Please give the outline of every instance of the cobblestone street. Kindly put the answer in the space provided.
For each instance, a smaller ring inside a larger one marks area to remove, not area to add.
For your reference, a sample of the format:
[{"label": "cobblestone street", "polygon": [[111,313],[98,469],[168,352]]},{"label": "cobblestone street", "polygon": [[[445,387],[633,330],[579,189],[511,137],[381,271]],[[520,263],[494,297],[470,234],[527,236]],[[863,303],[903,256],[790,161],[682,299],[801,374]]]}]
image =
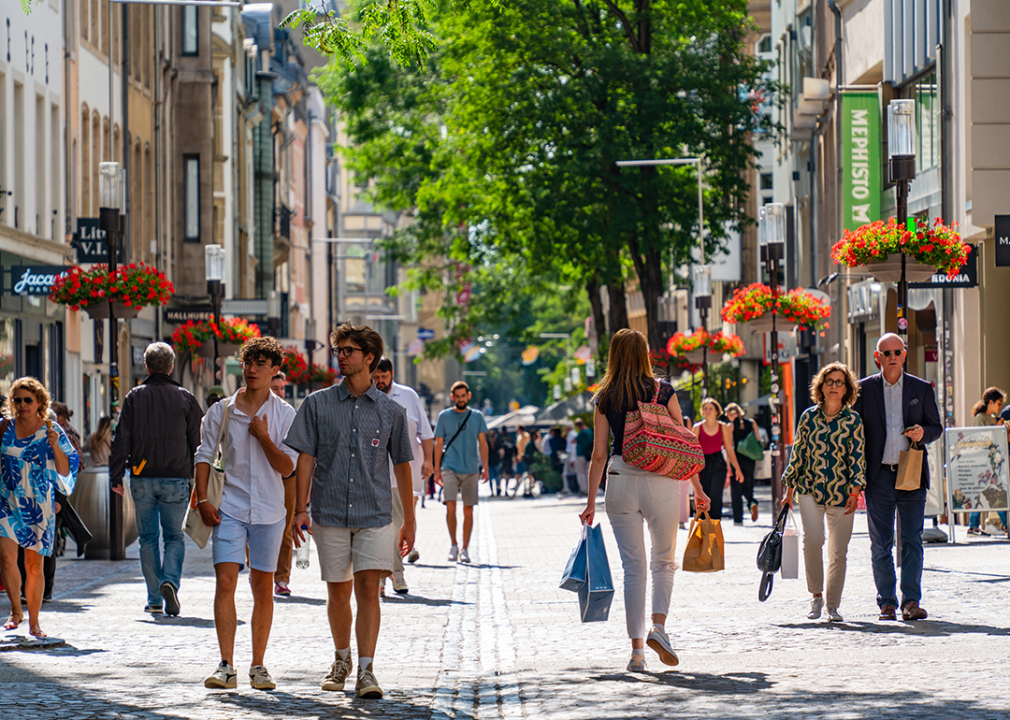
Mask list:
[{"label": "cobblestone street", "polygon": [[411,593],[386,599],[375,670],[387,697],[380,701],[358,701],[349,682],[347,693],[323,693],[318,685],[333,657],[317,566],[293,572],[291,599],[278,599],[267,662],[279,688],[264,693],[248,687],[250,593],[240,585],[236,662],[240,688],[226,692],[206,690],[201,682],[218,661],[212,615],[213,577],[209,551],[188,546],[180,618],[147,616],[136,544],[128,562],[78,561],[71,550],[60,562],[54,603],[44,605],[43,628],[66,641],[65,647],[0,652],[1,716],[21,720],[65,718],[481,718],[893,718],[1010,718],[1002,693],[1010,648],[1010,562],[1006,540],[927,546],[923,604],[932,617],[918,624],[877,621],[864,515],[857,516],[840,624],[806,620],[807,598],[804,580],[779,580],[769,601],[758,603],[755,549],[771,523],[768,501],[758,524],[726,528],[727,570],[714,575],[678,573],[667,627],[682,664],[668,669],[647,649],[651,675],[625,673],[630,650],[625,634],[619,557],[604,511],[600,510],[617,591],[608,623],[580,624],[576,595],[557,588],[562,568],[578,536],[578,500],[544,499],[484,500],[477,510],[471,565],[450,565],[442,508],[431,501],[419,514],[419,562],[406,570]]}]

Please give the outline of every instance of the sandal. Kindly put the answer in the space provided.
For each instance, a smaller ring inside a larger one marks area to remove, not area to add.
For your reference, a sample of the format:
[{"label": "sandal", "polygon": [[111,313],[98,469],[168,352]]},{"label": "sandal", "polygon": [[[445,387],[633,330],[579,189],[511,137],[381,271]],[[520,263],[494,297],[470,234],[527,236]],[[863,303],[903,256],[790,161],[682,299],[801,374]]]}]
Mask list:
[{"label": "sandal", "polygon": [[[5,623],[3,627],[6,630],[13,630],[17,628],[23,620],[23,614],[15,616],[13,612]],[[17,617],[17,620],[14,618]]]},{"label": "sandal", "polygon": [[34,637],[41,638],[47,638],[48,636],[41,628],[41,627],[37,625],[29,629],[29,634]]}]

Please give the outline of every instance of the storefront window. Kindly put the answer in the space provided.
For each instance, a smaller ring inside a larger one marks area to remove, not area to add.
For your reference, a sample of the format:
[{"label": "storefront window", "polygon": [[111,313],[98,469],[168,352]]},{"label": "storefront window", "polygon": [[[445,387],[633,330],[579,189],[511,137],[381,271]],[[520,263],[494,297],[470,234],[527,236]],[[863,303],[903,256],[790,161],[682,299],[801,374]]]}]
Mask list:
[{"label": "storefront window", "polygon": [[0,395],[8,396],[11,385],[16,378],[15,350],[14,337],[15,339],[14,318],[0,318]]},{"label": "storefront window", "polygon": [[916,104],[918,145],[916,156],[917,172],[938,166],[940,161],[940,136],[941,128],[940,105],[938,101],[936,77],[935,73],[925,77],[914,86]]}]

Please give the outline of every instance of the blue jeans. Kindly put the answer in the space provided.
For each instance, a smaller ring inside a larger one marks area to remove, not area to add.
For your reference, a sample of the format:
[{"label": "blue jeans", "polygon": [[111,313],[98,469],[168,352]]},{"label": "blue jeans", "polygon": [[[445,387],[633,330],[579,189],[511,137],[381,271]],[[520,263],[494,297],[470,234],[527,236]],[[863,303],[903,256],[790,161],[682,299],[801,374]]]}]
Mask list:
[{"label": "blue jeans", "polygon": [[[969,521],[969,529],[976,528],[980,528],[980,512],[974,512],[970,514]],[[998,516],[1005,527],[1007,524],[1007,512],[1003,511],[998,511]]]},{"label": "blue jeans", "polygon": [[[923,566],[923,546],[921,536],[923,530],[926,490],[924,486],[914,491],[900,491],[895,489],[896,473],[888,468],[882,467],[872,486],[868,486],[865,493],[873,572],[877,593],[877,602],[879,607],[886,605],[903,608],[908,602],[921,600],[921,582]],[[894,542],[895,511],[900,521],[901,557],[901,577],[900,586],[902,597],[900,607],[896,595],[896,576],[892,551]]]},{"label": "blue jeans", "polygon": [[[139,540],[142,571],[147,585],[148,604],[160,606],[164,603],[159,588],[163,582],[170,582],[177,590],[180,586],[185,550],[183,526],[190,494],[189,478],[167,478],[133,477],[131,481],[131,493],[134,501]],[[164,550],[163,559],[159,542],[160,532],[164,537]]]}]

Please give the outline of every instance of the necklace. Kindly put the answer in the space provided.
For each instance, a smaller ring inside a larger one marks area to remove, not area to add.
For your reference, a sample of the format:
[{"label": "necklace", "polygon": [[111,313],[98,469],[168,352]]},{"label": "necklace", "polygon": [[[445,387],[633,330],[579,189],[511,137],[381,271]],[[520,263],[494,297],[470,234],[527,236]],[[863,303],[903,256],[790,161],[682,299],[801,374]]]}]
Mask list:
[{"label": "necklace", "polygon": [[826,419],[830,420],[836,417],[841,412],[843,408],[839,408],[836,412],[832,413],[828,413],[824,407],[822,407],[822,412]]}]

